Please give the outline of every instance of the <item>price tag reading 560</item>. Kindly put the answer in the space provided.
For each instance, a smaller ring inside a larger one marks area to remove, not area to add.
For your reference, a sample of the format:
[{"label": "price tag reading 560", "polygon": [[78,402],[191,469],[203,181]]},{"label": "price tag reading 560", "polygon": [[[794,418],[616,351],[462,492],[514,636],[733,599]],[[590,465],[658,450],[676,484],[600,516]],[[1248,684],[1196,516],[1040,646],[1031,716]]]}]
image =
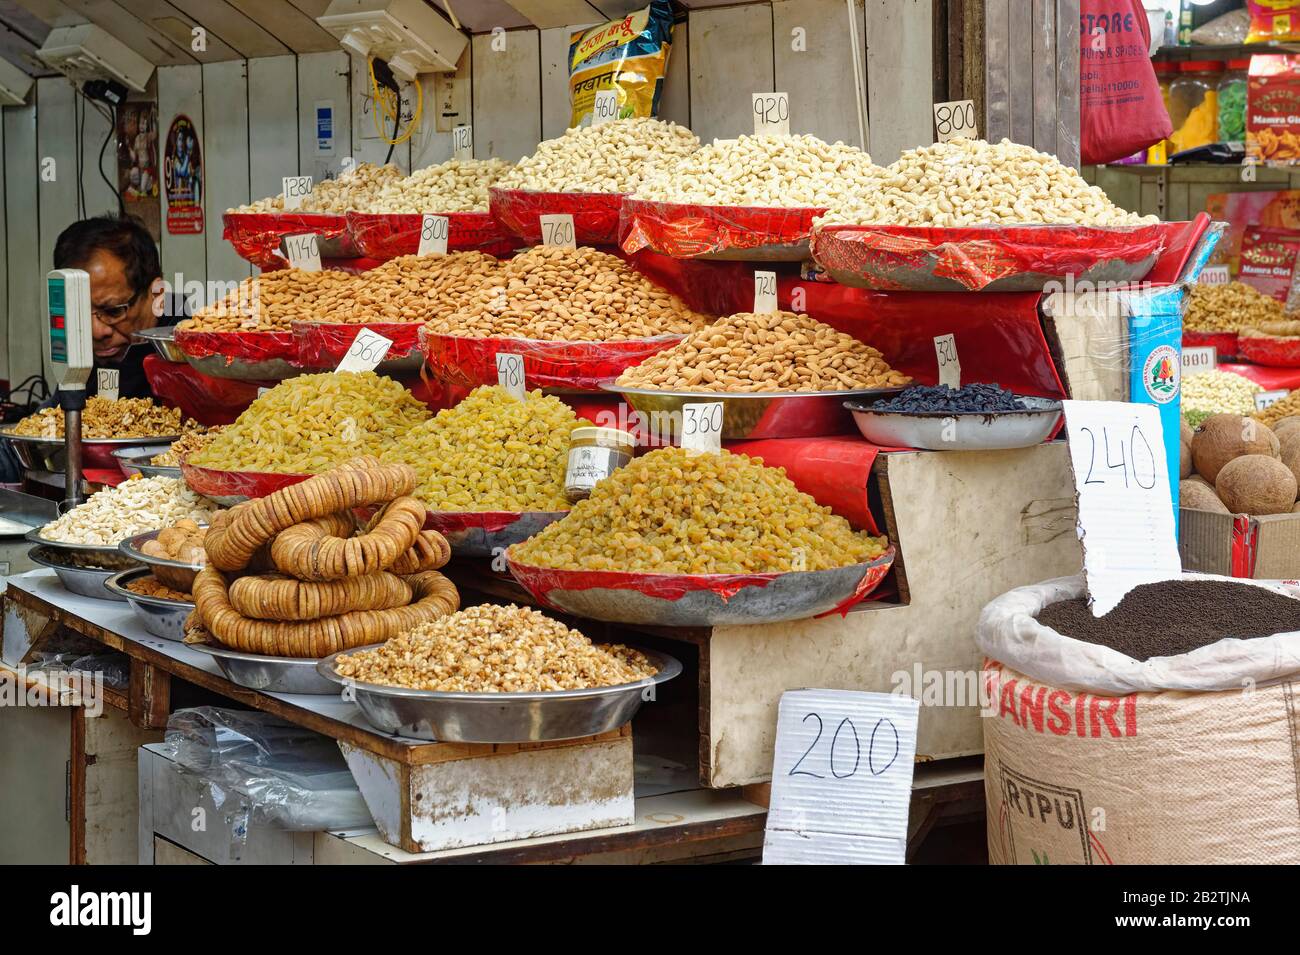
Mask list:
[{"label": "price tag reading 560", "polygon": [[498,378],[498,384],[506,390],[514,398],[521,401],[525,400],[525,375],[523,357],[517,354],[499,353],[495,356]]},{"label": "price tag reading 560", "polygon": [[575,234],[573,216],[569,214],[547,214],[539,216],[542,244],[546,246],[557,246],[569,248],[575,248]]},{"label": "price tag reading 560", "polygon": [[417,254],[421,256],[430,255],[445,255],[448,250],[449,220],[447,216],[431,214],[424,214],[422,218],[419,244]]},{"label": "price tag reading 560", "polygon": [[682,405],[682,425],[680,445],[685,449],[700,452],[718,453],[721,449],[721,438],[724,416],[724,405],[720,402],[701,402]]},{"label": "price tag reading 560", "polygon": [[336,370],[342,372],[357,372],[372,371],[386,356],[393,342],[369,329],[362,329],[355,338]]}]

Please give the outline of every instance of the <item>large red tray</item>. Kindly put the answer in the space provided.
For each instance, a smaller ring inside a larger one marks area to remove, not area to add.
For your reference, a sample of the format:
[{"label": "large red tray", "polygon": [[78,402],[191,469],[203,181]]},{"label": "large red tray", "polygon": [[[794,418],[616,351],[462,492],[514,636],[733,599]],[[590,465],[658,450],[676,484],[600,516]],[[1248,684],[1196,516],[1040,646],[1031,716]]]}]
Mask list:
[{"label": "large red tray", "polygon": [[[376,214],[348,212],[346,216],[347,229],[352,241],[362,254],[378,260],[387,261],[400,256],[418,254],[422,219],[422,214]],[[516,243],[515,239],[500,227],[490,212],[440,213],[448,218],[448,252],[479,251],[499,257],[511,255]]]},{"label": "large red tray", "polygon": [[223,506],[229,506],[247,499],[264,497],[276,491],[307,480],[312,475],[281,473],[231,471],[208,468],[181,462],[182,478],[191,490],[212,500]]},{"label": "large red tray", "polygon": [[1233,358],[1239,354],[1239,339],[1236,332],[1201,332],[1184,330],[1182,337],[1182,344],[1183,348],[1198,347],[1215,347],[1218,360]]},{"label": "large red tray", "polygon": [[647,249],[677,258],[705,258],[748,261],[805,261],[809,256],[809,240],[813,219],[827,211],[822,208],[743,207],[656,202],[626,198],[622,205],[620,223],[621,248],[629,255]]},{"label": "large red tray", "polygon": [[574,220],[575,243],[579,245],[614,245],[618,243],[620,207],[624,198],[622,194],[545,192],[489,187],[490,214],[506,231],[532,245],[540,244],[542,240],[540,216],[546,214],[571,214]]},{"label": "large red tray", "polygon": [[301,374],[301,369],[297,366],[298,350],[292,331],[263,331],[229,332],[196,331],[177,328],[173,342],[194,368],[203,374],[213,377],[258,382],[275,382]]},{"label": "large red tray", "polygon": [[1300,367],[1300,338],[1282,338],[1258,337],[1242,335],[1238,339],[1238,353],[1243,359],[1261,365],[1276,367]]},{"label": "large red tray", "polygon": [[372,322],[352,324],[348,323],[294,322],[292,332],[297,350],[297,363],[306,370],[331,371],[337,367],[359,333],[366,328],[394,342],[384,360],[375,370],[381,374],[417,374],[424,360],[418,335],[423,327],[421,322]]},{"label": "large red tray", "polygon": [[361,254],[349,235],[347,219],[344,215],[313,213],[279,212],[275,213],[223,213],[223,238],[228,241],[242,258],[263,269],[285,268],[286,260],[280,252],[282,240],[287,236],[309,233],[316,234],[321,258],[354,258]]}]

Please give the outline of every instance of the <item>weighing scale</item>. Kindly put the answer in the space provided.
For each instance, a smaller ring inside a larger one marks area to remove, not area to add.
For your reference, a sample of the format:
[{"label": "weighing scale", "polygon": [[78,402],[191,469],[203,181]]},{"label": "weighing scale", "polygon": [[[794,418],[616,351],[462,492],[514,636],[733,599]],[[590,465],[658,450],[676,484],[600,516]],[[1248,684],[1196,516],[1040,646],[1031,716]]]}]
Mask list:
[{"label": "weighing scale", "polygon": [[91,327],[91,306],[89,277],[87,271],[76,269],[54,269],[47,274],[47,306],[49,321],[49,356],[58,384],[59,407],[64,411],[67,460],[65,476],[65,501],[67,508],[74,507],[82,501],[82,476],[81,415],[86,403],[86,386],[94,361]]}]

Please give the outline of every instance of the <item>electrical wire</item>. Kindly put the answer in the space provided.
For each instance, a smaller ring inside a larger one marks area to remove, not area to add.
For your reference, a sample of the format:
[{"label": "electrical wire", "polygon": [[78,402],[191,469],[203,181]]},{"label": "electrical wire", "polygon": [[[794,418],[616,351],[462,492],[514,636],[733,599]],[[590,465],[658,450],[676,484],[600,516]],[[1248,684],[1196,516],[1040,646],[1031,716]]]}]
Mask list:
[{"label": "electrical wire", "polygon": [[[74,136],[75,162],[77,217],[79,219],[85,219],[84,162],[83,149],[84,137],[85,105],[74,99]],[[81,106],[78,118],[78,105]]]},{"label": "electrical wire", "polygon": [[[400,97],[391,90],[381,86],[374,72],[373,57],[367,57],[367,66],[371,87],[371,97],[375,107],[372,111],[372,118],[378,136],[392,147],[407,142],[418,127],[422,117],[423,101],[423,87],[418,81],[411,85],[415,87],[416,100],[414,112],[405,132],[399,136],[398,131],[400,124]],[[393,131],[391,136],[386,134],[383,127],[383,120],[392,119]]]},{"label": "electrical wire", "polygon": [[104,154],[109,143],[116,131],[116,117],[114,111],[97,103],[93,103],[96,109],[106,120],[108,127],[99,153],[98,164],[98,170],[102,179],[112,192],[116,198],[119,216],[125,216],[125,206],[123,197],[117,185],[110,180],[103,168]]}]

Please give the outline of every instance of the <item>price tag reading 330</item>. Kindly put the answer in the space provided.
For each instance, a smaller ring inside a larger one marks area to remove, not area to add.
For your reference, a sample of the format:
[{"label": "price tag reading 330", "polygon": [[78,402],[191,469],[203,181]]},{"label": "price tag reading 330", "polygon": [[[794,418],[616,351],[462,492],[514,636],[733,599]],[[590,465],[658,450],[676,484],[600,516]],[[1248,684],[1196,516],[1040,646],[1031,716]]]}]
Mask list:
[{"label": "price tag reading 330", "polygon": [[946,142],[955,138],[977,139],[978,135],[975,106],[972,100],[952,101],[934,104],[933,110],[937,142]]},{"label": "price tag reading 330", "polygon": [[570,248],[576,248],[573,216],[569,214],[547,214],[539,216],[542,244],[546,246],[556,246]]},{"label": "price tag reading 330", "polygon": [[505,389],[515,399],[521,401],[525,400],[525,374],[522,356],[514,354],[498,353],[495,357],[498,377],[498,384]]},{"label": "price tag reading 330", "polygon": [[789,135],[790,130],[789,121],[790,117],[789,94],[785,92],[752,93],[754,121],[754,135]]},{"label": "price tag reading 330", "polygon": [[721,451],[721,435],[723,427],[724,413],[723,402],[712,402],[688,403],[682,406],[682,422],[680,446],[684,449],[698,452],[717,453]]},{"label": "price tag reading 330", "polygon": [[777,280],[776,273],[771,271],[754,271],[754,302],[753,311],[757,314],[771,314],[777,312]]},{"label": "price tag reading 330", "polygon": [[421,256],[430,255],[446,255],[448,250],[449,218],[445,216],[426,213],[422,217],[420,237],[417,254]]},{"label": "price tag reading 330", "polygon": [[285,237],[283,241],[288,260],[291,267],[309,271],[321,271],[321,262],[317,237],[313,232]]},{"label": "price tag reading 330", "polygon": [[358,372],[373,371],[386,356],[393,342],[369,329],[362,329],[354,339],[352,344],[335,371],[344,372]]}]

